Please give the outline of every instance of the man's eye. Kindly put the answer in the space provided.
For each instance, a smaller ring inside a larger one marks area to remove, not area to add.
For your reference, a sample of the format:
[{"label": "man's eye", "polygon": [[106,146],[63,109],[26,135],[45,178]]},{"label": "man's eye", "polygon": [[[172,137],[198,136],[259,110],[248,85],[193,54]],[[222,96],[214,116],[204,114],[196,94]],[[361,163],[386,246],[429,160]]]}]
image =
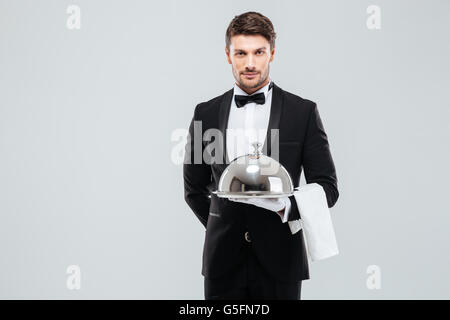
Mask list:
[{"label": "man's eye", "polygon": [[257,51],[257,54],[263,54],[265,52],[261,51]]},{"label": "man's eye", "polygon": [[243,55],[244,53],[243,52],[239,52],[239,53],[236,54],[238,55]]}]

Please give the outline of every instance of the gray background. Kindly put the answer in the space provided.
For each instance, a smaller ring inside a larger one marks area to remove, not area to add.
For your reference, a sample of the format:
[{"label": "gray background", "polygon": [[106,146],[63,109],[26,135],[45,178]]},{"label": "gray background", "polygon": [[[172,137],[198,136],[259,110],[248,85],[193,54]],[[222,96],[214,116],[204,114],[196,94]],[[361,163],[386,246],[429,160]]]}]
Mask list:
[{"label": "gray background", "polygon": [[[275,59],[271,66],[271,78],[283,89],[317,102],[329,140],[339,179],[340,197],[332,212],[341,255],[310,264],[311,279],[303,282],[302,299],[448,299],[450,295],[448,181],[450,100],[448,92],[450,73],[450,2],[446,1],[191,1],[14,1],[0,0],[0,298],[79,299],[203,299],[203,278],[200,274],[204,229],[183,199],[182,165],[172,163],[171,152],[177,142],[170,141],[172,132],[179,128],[187,129],[196,104],[210,99],[233,87],[234,80],[224,54],[224,33],[233,16],[253,9],[270,17],[278,34]],[[368,30],[366,8],[373,3],[381,7],[381,30]],[[67,5],[81,6],[81,30],[66,29]],[[81,266],[81,290],[68,290],[66,268],[72,264]],[[381,270],[381,290],[368,290],[366,267],[377,264]]]}]

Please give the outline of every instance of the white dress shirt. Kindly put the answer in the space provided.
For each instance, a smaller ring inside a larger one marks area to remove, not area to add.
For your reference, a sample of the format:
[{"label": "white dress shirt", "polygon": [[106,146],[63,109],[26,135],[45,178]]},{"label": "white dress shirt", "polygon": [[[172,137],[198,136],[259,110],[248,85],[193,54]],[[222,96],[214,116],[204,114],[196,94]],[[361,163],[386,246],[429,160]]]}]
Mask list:
[{"label": "white dress shirt", "polygon": [[[258,104],[251,102],[240,108],[236,107],[234,95],[249,95],[236,84],[234,86],[234,92],[231,104],[226,133],[226,150],[228,158],[231,161],[238,157],[249,153],[253,153],[252,143],[258,141],[263,146],[267,133],[271,108],[272,94],[272,89],[268,91],[271,80],[269,77],[269,83],[251,95],[263,92],[265,96],[265,104]],[[291,204],[290,199],[288,199],[285,209],[284,214],[281,218],[283,223],[287,222]],[[298,229],[294,233],[300,229],[296,223],[294,229]],[[292,231],[291,223],[289,223]]]},{"label": "white dress shirt", "polygon": [[256,141],[263,143],[266,137],[270,114],[272,95],[272,90],[268,91],[270,80],[269,83],[254,93],[255,94],[262,92],[265,94],[265,104],[261,105],[251,102],[240,108],[236,107],[234,96],[237,95],[249,95],[236,84],[234,86],[234,92],[231,104],[226,135],[226,139],[227,143],[226,148],[227,154],[230,161],[238,157],[249,153],[253,153],[252,143]]}]

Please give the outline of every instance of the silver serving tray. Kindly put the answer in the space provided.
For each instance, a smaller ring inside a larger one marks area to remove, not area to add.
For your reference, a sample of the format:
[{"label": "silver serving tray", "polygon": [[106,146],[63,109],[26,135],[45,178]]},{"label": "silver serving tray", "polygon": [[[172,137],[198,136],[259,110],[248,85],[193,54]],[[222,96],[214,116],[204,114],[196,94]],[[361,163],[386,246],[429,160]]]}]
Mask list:
[{"label": "silver serving tray", "polygon": [[[255,198],[273,198],[288,197],[294,195],[294,192],[284,193],[276,193],[268,191],[252,191],[235,193],[227,192],[212,191],[212,193],[217,195],[218,197],[223,198],[238,198],[242,199]],[[294,188],[295,191],[299,188]]]}]

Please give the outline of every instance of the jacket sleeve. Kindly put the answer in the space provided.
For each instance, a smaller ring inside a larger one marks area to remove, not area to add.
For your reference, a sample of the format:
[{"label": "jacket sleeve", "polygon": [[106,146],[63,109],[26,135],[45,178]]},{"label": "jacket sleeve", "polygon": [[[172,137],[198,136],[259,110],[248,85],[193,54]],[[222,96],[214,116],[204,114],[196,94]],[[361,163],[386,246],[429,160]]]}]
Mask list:
[{"label": "jacket sleeve", "polygon": [[[202,130],[198,128],[196,129],[198,137],[194,135],[194,128],[200,124],[199,120],[197,118],[197,110],[199,105],[197,105],[189,128],[189,131],[185,148],[185,155],[183,165],[184,193],[184,199],[202,224],[206,227],[209,214],[210,201],[210,193],[208,186],[211,182],[211,167],[204,162],[203,155]],[[198,155],[194,156],[195,152]],[[193,142],[197,139],[196,143]]]},{"label": "jacket sleeve", "polygon": [[322,186],[325,192],[329,209],[333,207],[339,196],[337,184],[337,176],[333,160],[331,154],[327,137],[318,110],[316,103],[313,102],[313,107],[309,117],[305,141],[303,148],[303,157],[302,161],[306,183],[317,183]]}]

